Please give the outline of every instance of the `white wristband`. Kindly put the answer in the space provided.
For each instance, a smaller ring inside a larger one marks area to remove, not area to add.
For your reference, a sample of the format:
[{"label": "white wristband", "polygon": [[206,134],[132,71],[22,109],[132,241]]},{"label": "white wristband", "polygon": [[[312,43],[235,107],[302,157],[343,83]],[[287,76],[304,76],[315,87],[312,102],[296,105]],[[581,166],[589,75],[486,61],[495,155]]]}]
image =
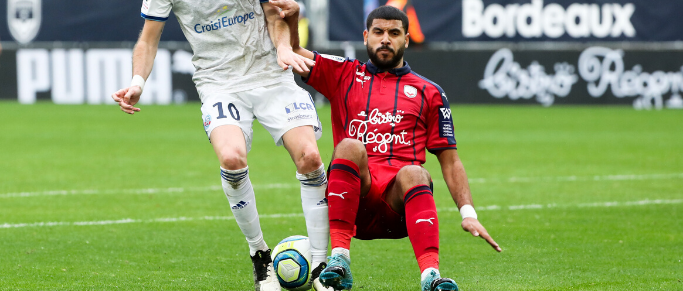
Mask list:
[{"label": "white wristband", "polygon": [[144,90],[145,83],[145,79],[141,76],[139,75],[135,75],[132,79],[130,84],[131,88],[133,86],[138,86],[142,89],[140,90]]},{"label": "white wristband", "polygon": [[461,215],[463,220],[466,218],[470,217],[476,219],[477,219],[477,215],[475,210],[472,205],[467,204],[467,205],[462,206],[459,211]]}]

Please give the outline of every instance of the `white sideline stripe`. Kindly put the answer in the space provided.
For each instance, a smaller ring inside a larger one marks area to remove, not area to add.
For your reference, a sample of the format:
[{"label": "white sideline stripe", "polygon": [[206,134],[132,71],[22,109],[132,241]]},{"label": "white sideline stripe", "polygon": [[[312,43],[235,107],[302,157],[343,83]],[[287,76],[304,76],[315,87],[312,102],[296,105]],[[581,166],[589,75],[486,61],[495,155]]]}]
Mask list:
[{"label": "white sideline stripe", "polygon": [[[586,181],[618,181],[641,180],[682,179],[683,179],[683,173],[672,173],[670,174],[660,174],[638,175],[630,174],[624,175],[584,176],[533,177],[488,178],[471,178],[467,181],[471,184],[500,183],[521,183],[544,182],[563,182]],[[30,197],[39,196],[81,195],[108,194],[155,194],[172,193],[195,192],[218,191],[222,190],[222,186],[214,185],[216,186],[198,187],[188,187],[184,188],[180,187],[164,188],[126,189],[114,190],[116,189],[102,190],[56,190],[36,192],[21,192],[0,194],[0,198]],[[253,184],[254,189],[279,189],[298,188],[300,183],[271,183],[269,184]],[[439,180],[434,181],[441,184],[446,182]]]},{"label": "white sideline stripe", "polygon": [[502,178],[476,178],[468,179],[469,183],[519,183],[542,182],[563,182],[586,181],[618,181],[641,180],[649,180],[674,179],[683,178],[683,173],[672,173],[668,174],[647,174],[643,175],[629,174],[621,174],[594,176],[568,176],[546,177],[511,177],[506,179]]},{"label": "white sideline stripe", "polygon": [[[218,220],[234,220],[234,216],[206,216],[197,218],[187,217],[164,218],[148,219],[133,219],[129,218],[117,220],[89,221],[73,222],[46,222],[26,223],[10,224],[8,223],[0,224],[0,228],[42,227],[51,226],[67,226],[71,225],[76,226],[107,225],[124,224],[137,223],[172,222],[195,221],[207,220],[211,221]],[[259,218],[272,218],[295,217],[303,217],[303,213],[294,213],[290,214],[272,214],[260,215]]]},{"label": "white sideline stripe", "polygon": [[[504,206],[494,205],[479,207],[476,208],[477,211],[493,211],[500,210],[504,208],[508,210],[528,210],[539,209],[562,208],[577,208],[600,207],[634,206],[661,204],[683,204],[683,199],[658,199],[654,200],[646,199],[645,200],[622,202],[603,202],[585,203],[575,204],[559,205],[554,203],[550,204],[534,204],[522,205]],[[459,208],[451,207],[449,208],[439,208],[438,211],[458,211]]]},{"label": "white sideline stripe", "polygon": [[[89,221],[73,222],[48,222],[20,223],[14,224],[6,223],[0,224],[0,229],[34,227],[67,226],[79,226],[108,225],[138,223],[156,223],[194,221],[198,221],[207,220],[211,221],[216,220],[234,220],[234,216],[206,216],[197,218],[187,217],[166,218],[146,219],[133,219],[129,218],[117,220]],[[514,210],[557,208],[575,208],[598,207],[635,206],[663,204],[679,204],[683,203],[683,199],[676,199],[672,200],[660,199],[653,200],[645,199],[647,200],[620,202],[598,202],[592,203],[570,204],[565,205],[549,204],[544,205],[536,204],[509,206],[489,205],[491,206],[478,207],[476,211],[495,211],[503,209]],[[260,215],[259,218],[303,217],[303,213],[291,213],[287,214],[272,214]],[[458,208],[454,207],[448,208],[439,208],[438,212],[458,212]]]},{"label": "white sideline stripe", "polygon": [[[180,187],[162,188],[125,189],[120,189],[98,190],[93,189],[85,190],[56,190],[36,192],[23,192],[0,194],[0,198],[28,197],[41,196],[53,196],[76,195],[112,194],[155,194],[172,193],[195,192],[218,191],[222,191],[222,187],[217,185],[212,186],[202,187],[190,187],[184,188]],[[300,184],[296,183],[285,184],[283,183],[273,183],[271,184],[259,184],[253,185],[254,188],[259,189],[275,189],[298,188]]]}]

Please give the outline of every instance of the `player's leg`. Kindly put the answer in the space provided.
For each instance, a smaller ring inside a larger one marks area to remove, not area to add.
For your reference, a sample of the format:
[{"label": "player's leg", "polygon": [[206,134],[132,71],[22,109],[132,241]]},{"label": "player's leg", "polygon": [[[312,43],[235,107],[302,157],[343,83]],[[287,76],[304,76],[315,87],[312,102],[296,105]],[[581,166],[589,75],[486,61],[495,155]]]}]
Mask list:
[{"label": "player's leg", "polygon": [[360,198],[370,190],[371,179],[368,167],[368,158],[364,143],[354,139],[343,139],[335,148],[330,169],[328,192],[329,218],[332,249],[328,267],[323,272],[320,277],[324,285],[339,289],[351,289],[353,282],[350,269],[350,247],[351,239],[354,235],[354,229],[356,217],[358,211]]},{"label": "player's leg", "polygon": [[240,127],[233,125],[226,125],[215,128],[211,133],[211,142],[215,152],[219,160],[221,169],[221,178],[223,189],[229,201],[231,209],[236,221],[246,238],[249,244],[250,252],[252,256],[258,251],[267,251],[268,247],[263,238],[256,207],[254,190],[249,177],[249,170],[247,164],[247,151],[245,138]]},{"label": "player's leg", "polygon": [[254,191],[249,176],[249,170],[247,164],[247,153],[250,147],[252,118],[247,107],[239,100],[232,98],[221,98],[222,102],[214,102],[210,99],[205,101],[202,107],[204,125],[220,164],[220,170],[222,187],[227,198],[236,221],[248,243],[254,272],[254,280],[257,290],[281,290],[275,275],[270,254],[270,250],[264,240],[257,211]]},{"label": "player's leg", "polygon": [[427,170],[420,166],[405,166],[397,173],[395,183],[389,187],[386,199],[392,209],[398,213],[405,213],[407,232],[415,253],[421,273],[422,291],[449,290],[458,290],[457,284],[451,279],[440,277],[439,268],[439,236],[438,219],[432,190],[430,187],[431,179]]},{"label": "player's leg", "polygon": [[312,254],[312,282],[316,279],[319,273],[326,265],[327,246],[329,242],[329,226],[325,190],[327,186],[327,176],[318,151],[316,141],[322,135],[321,126],[312,99],[308,93],[293,82],[284,82],[277,84],[254,89],[242,94],[247,95],[253,106],[255,115],[259,121],[269,132],[278,146],[283,144],[290,154],[297,168],[296,178],[301,181],[301,198]]},{"label": "player's leg", "polygon": [[296,176],[301,185],[301,196],[302,206],[306,222],[309,239],[311,243],[312,263],[314,275],[317,278],[321,270],[326,266],[327,248],[329,241],[329,229],[327,203],[325,196],[325,190],[327,186],[327,176],[317,146],[315,134],[312,126],[301,126],[289,130],[284,134],[282,138],[284,146],[288,151],[297,168]]}]

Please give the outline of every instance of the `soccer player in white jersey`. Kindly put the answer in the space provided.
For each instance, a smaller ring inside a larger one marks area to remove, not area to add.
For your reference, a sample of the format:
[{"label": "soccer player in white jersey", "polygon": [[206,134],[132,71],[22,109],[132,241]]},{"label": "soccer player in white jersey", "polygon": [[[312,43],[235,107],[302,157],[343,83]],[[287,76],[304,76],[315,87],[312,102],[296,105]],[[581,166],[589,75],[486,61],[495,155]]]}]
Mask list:
[{"label": "soccer player in white jersey", "polygon": [[255,118],[268,130],[277,145],[284,145],[296,165],[296,177],[301,181],[301,199],[312,250],[313,279],[325,268],[329,233],[327,203],[324,192],[327,185],[326,174],[315,142],[321,135],[321,127],[310,95],[294,82],[290,66],[299,71],[308,71],[307,65],[313,64],[292,52],[292,41],[298,42],[296,33],[298,17],[298,5],[292,0],[150,0],[144,0],[140,11],[145,23],[133,53],[133,79],[130,86],[114,93],[112,97],[126,113],[133,114],[141,110],[133,106],[139,101],[146,79],[151,72],[164,24],[172,10],[178,19],[184,34],[194,51],[193,63],[196,69],[193,79],[196,85],[202,104],[201,109],[204,128],[220,162],[222,185],[234,216],[248,243],[253,264],[256,290],[281,290],[270,257],[270,250],[263,238],[247,164],[247,154],[250,150],[252,137],[252,124]]}]

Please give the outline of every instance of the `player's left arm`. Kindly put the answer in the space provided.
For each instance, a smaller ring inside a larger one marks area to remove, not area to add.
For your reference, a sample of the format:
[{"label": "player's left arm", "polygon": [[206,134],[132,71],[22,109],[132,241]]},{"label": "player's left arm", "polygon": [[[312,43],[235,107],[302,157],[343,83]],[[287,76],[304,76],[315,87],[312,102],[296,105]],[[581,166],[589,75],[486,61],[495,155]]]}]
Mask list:
[{"label": "player's left arm", "polygon": [[271,0],[261,4],[265,14],[268,29],[271,39],[277,50],[277,59],[279,65],[285,70],[292,65],[294,72],[310,72],[309,67],[313,66],[314,62],[293,52],[293,47],[299,47],[298,42],[298,24],[299,6],[294,0]]},{"label": "player's left arm", "polygon": [[[444,179],[453,199],[456,203],[458,207],[462,211],[463,206],[467,205],[472,206],[472,198],[466,173],[463,165],[457,153],[457,149],[446,149],[434,152],[440,163]],[[482,224],[478,221],[476,217],[465,217],[461,224],[463,230],[470,232],[474,237],[479,236],[486,240],[496,251],[501,252],[502,250],[499,246],[488,233]]]}]

